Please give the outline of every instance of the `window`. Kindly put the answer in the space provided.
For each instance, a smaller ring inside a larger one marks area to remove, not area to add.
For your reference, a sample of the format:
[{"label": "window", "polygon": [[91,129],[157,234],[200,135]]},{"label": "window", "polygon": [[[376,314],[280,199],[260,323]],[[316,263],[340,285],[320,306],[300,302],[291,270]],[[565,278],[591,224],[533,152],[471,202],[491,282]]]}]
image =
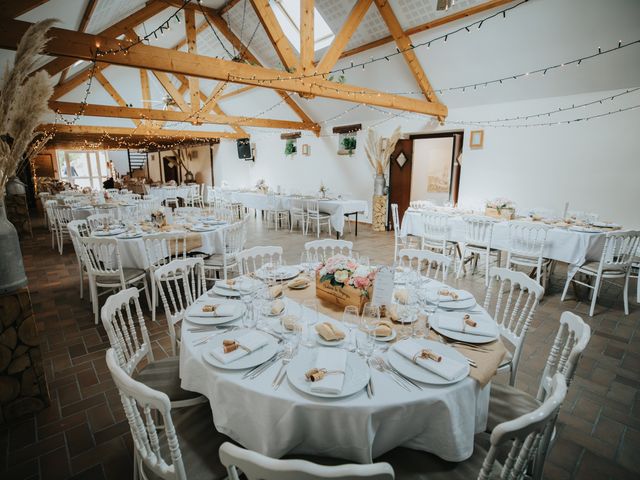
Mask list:
[{"label": "window", "polygon": [[[296,50],[300,51],[300,0],[273,0],[273,10],[281,26],[284,33]],[[316,51],[326,47],[332,42],[335,36],[331,29],[319,12],[314,7],[314,45]]]},{"label": "window", "polygon": [[102,184],[111,174],[108,163],[108,157],[106,152],[102,151],[92,151],[88,152],[76,151],[56,151],[57,155],[60,179],[75,185],[81,188],[88,187],[98,190],[102,188]]}]

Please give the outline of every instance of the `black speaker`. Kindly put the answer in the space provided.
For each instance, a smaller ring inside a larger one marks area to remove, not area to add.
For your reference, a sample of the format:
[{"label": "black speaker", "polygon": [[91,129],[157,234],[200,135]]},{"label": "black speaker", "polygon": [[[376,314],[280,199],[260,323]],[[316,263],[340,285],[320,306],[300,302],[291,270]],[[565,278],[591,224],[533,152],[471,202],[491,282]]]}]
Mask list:
[{"label": "black speaker", "polygon": [[237,139],[237,145],[238,155],[239,159],[249,160],[252,159],[252,154],[250,140],[249,138]]}]

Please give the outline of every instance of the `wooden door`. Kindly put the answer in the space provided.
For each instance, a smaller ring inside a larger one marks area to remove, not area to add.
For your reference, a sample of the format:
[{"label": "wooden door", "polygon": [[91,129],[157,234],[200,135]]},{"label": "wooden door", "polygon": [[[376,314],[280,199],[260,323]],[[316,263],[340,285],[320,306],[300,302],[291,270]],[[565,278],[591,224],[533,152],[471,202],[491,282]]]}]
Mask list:
[{"label": "wooden door", "polygon": [[[411,191],[412,165],[413,145],[413,140],[409,139],[401,139],[397,143],[395,148],[390,158],[389,185],[389,211],[391,210],[390,205],[394,203],[398,204],[399,220],[401,222],[405,211],[409,207]],[[390,213],[387,222],[387,230],[393,229],[393,220]],[[398,161],[398,158],[402,152],[406,160],[403,163]]]}]

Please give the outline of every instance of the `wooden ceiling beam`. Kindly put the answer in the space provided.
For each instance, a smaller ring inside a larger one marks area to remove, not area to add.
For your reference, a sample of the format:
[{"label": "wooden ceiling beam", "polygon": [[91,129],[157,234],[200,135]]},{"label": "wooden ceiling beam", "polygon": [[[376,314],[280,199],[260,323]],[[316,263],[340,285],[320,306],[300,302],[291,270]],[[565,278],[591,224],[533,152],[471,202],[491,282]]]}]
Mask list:
[{"label": "wooden ceiling beam", "polygon": [[[84,109],[83,115],[87,116],[113,118],[127,118],[137,120],[155,120],[167,122],[191,122],[193,118],[190,112],[182,112],[171,110],[166,110],[105,105],[87,104]],[[315,125],[302,122],[263,118],[254,118],[221,114],[200,113],[198,118],[201,123],[222,125],[301,130],[314,131]],[[80,103],[52,101],[48,103],[52,110],[64,115],[76,114],[81,107]]]},{"label": "wooden ceiling beam", "polygon": [[357,0],[340,31],[335,37],[333,41],[318,64],[316,70],[320,73],[324,73],[328,72],[334,67],[352,36],[355,32],[366,14],[373,0]]},{"label": "wooden ceiling beam", "polygon": [[299,61],[294,51],[293,47],[284,33],[276,16],[270,5],[269,0],[250,0],[259,20],[285,69],[289,71],[299,70]]},{"label": "wooden ceiling beam", "polygon": [[233,132],[209,132],[201,131],[181,130],[142,128],[111,127],[97,126],[73,125],[47,124],[43,124],[37,128],[41,131],[47,131],[64,134],[85,134],[108,135],[147,138],[153,137],[179,139],[195,139],[242,138],[242,136]]},{"label": "wooden ceiling beam", "polygon": [[0,11],[2,15],[8,18],[15,18],[24,14],[48,2],[50,0],[0,0]]},{"label": "wooden ceiling beam", "polygon": [[304,74],[308,74],[312,73],[314,65],[313,64],[315,51],[314,16],[315,4],[314,0],[300,0],[300,59],[301,69]]},{"label": "wooden ceiling beam", "polygon": [[379,11],[394,39],[418,85],[422,92],[429,101],[434,102],[438,101],[437,97],[413,49],[411,49],[411,42],[408,36],[404,33],[403,29],[394,12],[388,0],[374,0]]},{"label": "wooden ceiling beam", "polygon": [[[242,63],[139,44],[126,52],[110,54],[101,57],[105,63],[110,63],[124,66],[149,69],[159,72],[171,72],[180,73],[184,75],[258,86],[284,91],[315,95],[321,97],[379,106],[441,117],[447,116],[447,108],[442,104],[385,93],[363,87],[337,83],[321,79],[315,79],[311,82],[284,76],[282,71]],[[97,44],[103,49],[113,49],[123,42],[109,38],[56,28],[52,28],[50,32],[51,38],[44,50],[47,54],[82,59],[92,59]],[[4,19],[4,28],[0,29],[0,48],[13,49],[31,24],[13,19]]]},{"label": "wooden ceiling beam", "polygon": [[161,71],[151,71],[157,79],[161,84],[165,90],[174,101],[179,108],[184,112],[188,112],[192,110],[191,109],[184,99],[183,95],[179,91],[177,87],[173,84],[167,74]]},{"label": "wooden ceiling beam", "polygon": [[[452,22],[495,8],[511,3],[516,0],[490,0],[482,4],[476,5],[440,18],[416,26],[403,31],[409,37],[415,34],[428,30],[445,25]],[[341,59],[355,55],[386,44],[394,41],[393,35],[389,35],[346,51],[339,55]]]},{"label": "wooden ceiling beam", "polygon": [[249,84],[248,86],[244,86],[236,89],[221,96],[220,95],[220,100],[226,99],[235,96],[245,93],[250,90],[251,90],[257,87]]},{"label": "wooden ceiling beam", "polygon": [[[187,42],[187,50],[189,53],[198,54],[197,45],[196,20],[195,19],[195,10],[190,9],[184,11],[185,17],[185,31]],[[188,84],[190,96],[190,103],[192,114],[199,110],[200,106],[200,100],[199,93],[200,91],[199,78],[191,76],[188,79]]]},{"label": "wooden ceiling beam", "polygon": [[240,0],[228,0],[225,5],[220,8],[217,12],[220,15],[222,15],[228,11],[236,5]]}]

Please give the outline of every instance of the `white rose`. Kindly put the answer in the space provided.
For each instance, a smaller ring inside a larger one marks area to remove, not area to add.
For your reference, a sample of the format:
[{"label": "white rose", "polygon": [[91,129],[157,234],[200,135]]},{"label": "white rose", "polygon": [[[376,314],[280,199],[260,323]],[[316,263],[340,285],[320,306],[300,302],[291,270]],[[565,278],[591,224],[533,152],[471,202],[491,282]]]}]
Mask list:
[{"label": "white rose", "polygon": [[334,274],[335,281],[344,284],[348,280],[349,276],[349,275],[348,271],[342,270],[337,270]]}]

